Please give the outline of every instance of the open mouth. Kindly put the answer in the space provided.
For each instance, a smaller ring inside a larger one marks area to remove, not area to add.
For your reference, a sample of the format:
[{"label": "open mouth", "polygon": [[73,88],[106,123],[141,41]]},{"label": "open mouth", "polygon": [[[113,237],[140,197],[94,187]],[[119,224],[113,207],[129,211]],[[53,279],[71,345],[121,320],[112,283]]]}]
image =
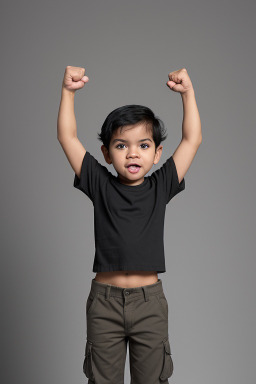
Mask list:
[{"label": "open mouth", "polygon": [[141,166],[137,163],[130,163],[130,165],[129,163],[127,167],[134,166],[140,167]]},{"label": "open mouth", "polygon": [[135,164],[131,165],[130,165],[127,167],[130,173],[135,173],[139,172],[139,171],[141,167],[139,165]]}]

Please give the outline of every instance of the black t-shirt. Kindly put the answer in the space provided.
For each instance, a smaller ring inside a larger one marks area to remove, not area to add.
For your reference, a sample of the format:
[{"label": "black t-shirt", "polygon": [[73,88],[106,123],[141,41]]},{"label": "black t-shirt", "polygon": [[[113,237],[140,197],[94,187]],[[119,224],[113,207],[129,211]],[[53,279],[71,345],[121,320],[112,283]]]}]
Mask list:
[{"label": "black t-shirt", "polygon": [[163,165],[149,176],[145,176],[143,181],[140,185],[132,186],[124,185],[104,166],[99,163],[87,150],[82,162],[80,180],[75,173],[73,186],[88,195],[94,206],[95,257],[93,267],[93,272],[128,270],[139,271],[155,271],[159,273],[165,272],[164,235],[164,222],[166,206],[175,195],[185,189],[185,178],[179,184],[176,166],[171,155]]}]

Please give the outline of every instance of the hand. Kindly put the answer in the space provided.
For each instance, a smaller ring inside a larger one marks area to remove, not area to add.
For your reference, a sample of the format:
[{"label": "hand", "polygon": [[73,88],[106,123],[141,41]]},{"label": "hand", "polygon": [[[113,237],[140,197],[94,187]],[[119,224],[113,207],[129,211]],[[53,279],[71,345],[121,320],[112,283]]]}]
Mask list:
[{"label": "hand", "polygon": [[185,68],[172,72],[170,72],[168,76],[170,80],[166,83],[169,88],[173,91],[175,92],[179,92],[181,94],[189,93],[189,92],[193,91],[193,86],[191,81]]},{"label": "hand", "polygon": [[86,76],[84,76],[85,72],[85,68],[71,66],[67,66],[65,70],[65,72],[63,80],[62,87],[74,92],[79,89],[83,88],[85,83],[89,81],[89,78]]}]

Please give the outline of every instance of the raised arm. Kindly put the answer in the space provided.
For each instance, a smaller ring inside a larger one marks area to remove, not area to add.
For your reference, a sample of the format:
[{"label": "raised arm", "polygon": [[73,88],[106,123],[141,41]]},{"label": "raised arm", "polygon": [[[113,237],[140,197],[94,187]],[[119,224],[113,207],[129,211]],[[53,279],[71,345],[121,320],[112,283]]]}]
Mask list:
[{"label": "raised arm", "polygon": [[182,136],[182,140],[172,155],[177,171],[179,182],[183,179],[191,164],[196,154],[198,149],[202,142],[201,122],[199,112],[197,106],[194,89],[193,88],[192,83],[185,68],[169,73],[169,80],[166,84],[175,92],[180,92],[183,104],[183,113]]},{"label": "raised arm", "polygon": [[84,76],[85,70],[84,68],[67,66],[66,68],[62,85],[61,96],[57,124],[57,137],[64,151],[71,166],[79,178],[80,176],[82,161],[86,152],[86,151],[82,144],[77,137],[77,129],[74,108],[74,101],[75,91],[84,87],[84,84],[90,79],[86,76]]}]

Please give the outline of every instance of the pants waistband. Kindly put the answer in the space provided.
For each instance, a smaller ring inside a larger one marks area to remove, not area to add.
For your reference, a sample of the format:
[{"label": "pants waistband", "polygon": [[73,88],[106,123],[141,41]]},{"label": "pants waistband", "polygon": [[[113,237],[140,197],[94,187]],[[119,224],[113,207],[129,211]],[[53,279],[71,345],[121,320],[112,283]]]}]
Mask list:
[{"label": "pants waistband", "polygon": [[145,301],[149,301],[149,296],[153,294],[157,294],[163,292],[162,280],[160,279],[155,283],[153,284],[142,286],[130,288],[125,288],[116,286],[109,284],[103,283],[95,280],[95,277],[91,282],[91,291],[96,294],[99,292],[106,295],[106,299],[109,299],[111,296],[131,298],[136,296],[144,295]]}]

